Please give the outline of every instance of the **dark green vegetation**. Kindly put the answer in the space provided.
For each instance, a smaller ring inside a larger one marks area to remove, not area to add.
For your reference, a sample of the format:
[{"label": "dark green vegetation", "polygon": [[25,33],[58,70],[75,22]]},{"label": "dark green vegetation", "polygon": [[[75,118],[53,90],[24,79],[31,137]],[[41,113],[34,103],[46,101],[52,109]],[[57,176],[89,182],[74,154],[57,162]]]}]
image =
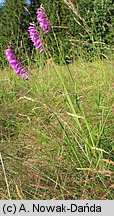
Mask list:
[{"label": "dark green vegetation", "polygon": [[[6,63],[4,55],[3,50],[6,49],[9,42],[13,43],[16,53],[23,58],[25,63],[29,65],[28,58],[33,60],[34,56],[36,53],[32,46],[32,43],[30,42],[27,30],[28,28],[29,22],[34,21],[37,23],[36,16],[36,12],[41,2],[46,10],[46,12],[52,24],[53,31],[54,31],[58,40],[58,45],[62,52],[62,56],[58,55],[58,49],[57,42],[52,32],[46,39],[46,41],[50,50],[51,54],[57,63],[58,62],[63,61],[63,57],[67,62],[71,62],[75,57],[75,59],[79,58],[83,56],[84,59],[92,59],[99,55],[101,59],[102,58],[106,58],[110,54],[110,50],[114,49],[113,37],[114,27],[114,3],[110,0],[105,0],[101,1],[97,0],[74,0],[74,5],[71,4],[67,5],[64,0],[48,0],[50,1],[44,0],[40,1],[32,0],[30,5],[26,5],[26,0],[7,0],[3,7],[0,8],[0,29],[2,30],[0,36],[1,59],[0,62],[2,66]],[[68,0],[66,2],[71,2]]]},{"label": "dark green vegetation", "polygon": [[[0,169],[0,199],[114,199],[114,138],[113,131],[114,107],[113,102],[114,76],[113,49],[114,51],[113,36],[114,28],[113,24],[114,16],[114,4],[109,0],[100,1],[96,0],[81,0],[73,1],[75,6],[71,4],[67,5],[65,0],[46,0],[41,1],[52,24],[52,32],[45,38],[50,52],[45,55],[45,53],[41,54],[33,48],[28,36],[27,29],[30,21],[36,21],[36,10],[39,5],[38,1],[32,0],[30,5],[26,5],[26,1],[16,0],[7,0],[3,7],[0,8],[0,24],[2,31],[0,37],[1,48],[0,91],[0,159],[1,164]],[[28,68],[31,74],[29,81],[24,81],[20,79],[10,67],[9,69],[4,53],[4,49],[6,49],[9,42],[12,42],[13,46],[18,57]]]}]

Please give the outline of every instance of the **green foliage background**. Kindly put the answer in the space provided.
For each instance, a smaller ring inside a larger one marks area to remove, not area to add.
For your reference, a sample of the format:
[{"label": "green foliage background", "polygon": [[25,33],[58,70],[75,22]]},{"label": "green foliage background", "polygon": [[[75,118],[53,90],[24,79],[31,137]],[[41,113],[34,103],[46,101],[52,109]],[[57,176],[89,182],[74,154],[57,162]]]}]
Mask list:
[{"label": "green foliage background", "polygon": [[[114,5],[113,1],[109,0],[101,0],[103,1],[95,0],[72,0],[80,16],[76,16],[71,9],[70,10],[63,0],[41,0],[43,1],[31,0],[31,5],[27,5],[26,0],[6,0],[4,4],[0,9],[0,27],[2,30],[0,36],[0,40],[1,58],[0,62],[1,66],[5,66],[6,62],[4,54],[4,49],[6,49],[10,41],[15,49],[16,53],[23,58],[25,63],[29,62],[30,59],[34,56],[36,52],[33,48],[32,42],[30,41],[27,29],[29,25],[29,22],[34,21],[37,23],[36,16],[36,12],[41,3],[45,9],[46,13],[51,21],[53,30],[45,39],[47,43],[51,53],[52,57],[59,63],[63,57],[67,62],[71,62],[74,58],[78,58],[81,56],[87,59],[93,58],[98,55],[101,57],[107,56],[114,47],[113,35],[114,29]],[[58,55],[58,45],[60,50],[63,55]],[[53,33],[54,30],[56,37],[56,39]]]}]

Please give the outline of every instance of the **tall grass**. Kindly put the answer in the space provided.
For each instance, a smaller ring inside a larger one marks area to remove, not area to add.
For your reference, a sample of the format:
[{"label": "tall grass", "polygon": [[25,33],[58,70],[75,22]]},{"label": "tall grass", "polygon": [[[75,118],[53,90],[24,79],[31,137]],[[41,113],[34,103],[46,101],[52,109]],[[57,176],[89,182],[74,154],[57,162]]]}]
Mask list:
[{"label": "tall grass", "polygon": [[[58,49],[58,54],[60,61],[60,65],[55,64],[53,55],[45,53],[41,55],[36,51],[32,51],[31,60],[28,56],[24,40],[23,38],[19,46],[25,50],[25,61],[28,65],[29,70],[31,74],[29,81],[20,80],[9,68],[1,69],[0,74],[0,131],[1,149],[0,160],[2,165],[0,172],[1,178],[0,195],[1,199],[114,199],[113,189],[114,187],[113,180],[114,176],[113,139],[113,125],[112,125],[114,113],[113,102],[113,63],[106,55],[104,60],[100,60],[101,55],[100,50],[93,41],[93,47],[97,54],[93,60],[88,54],[90,62],[84,61],[83,54],[86,55],[80,48],[80,55],[77,61],[73,61],[72,64],[66,64],[62,48],[62,42],[57,39],[53,29],[52,29],[55,42]],[[88,31],[86,23],[77,11],[76,13],[83,23],[85,30]],[[16,47],[18,54],[21,56],[20,48]]]},{"label": "tall grass", "polygon": [[[0,103],[1,121],[1,155],[7,180],[7,185],[4,176],[1,168],[1,185],[0,189],[1,199],[8,199],[10,190],[11,199],[107,199],[113,199],[113,174],[114,170],[113,155],[113,128],[112,124],[113,114],[113,98],[112,94],[113,86],[113,78],[112,65],[107,61],[97,61],[90,63],[76,62],[70,65],[64,66],[55,65],[50,59],[43,69],[34,66],[34,69],[30,68],[32,75],[29,82],[22,81],[16,77],[10,69],[1,70],[0,83],[1,81],[0,89],[1,105]],[[9,185],[9,191],[6,190]]]}]

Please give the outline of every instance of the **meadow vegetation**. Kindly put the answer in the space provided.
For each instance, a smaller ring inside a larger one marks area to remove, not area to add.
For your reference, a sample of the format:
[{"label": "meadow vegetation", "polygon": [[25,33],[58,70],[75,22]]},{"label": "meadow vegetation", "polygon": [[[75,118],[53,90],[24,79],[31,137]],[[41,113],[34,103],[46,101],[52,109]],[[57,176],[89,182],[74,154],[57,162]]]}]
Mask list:
[{"label": "meadow vegetation", "polygon": [[[13,25],[15,15],[11,24],[12,30],[5,33],[4,22],[0,23],[3,28],[1,48],[0,89],[0,147],[0,199],[67,199],[114,199],[114,133],[113,135],[114,106],[113,102],[114,98],[113,89],[114,91],[114,55],[113,53],[114,49],[112,36],[113,28],[113,19],[112,1],[108,0],[103,3],[95,4],[96,1],[78,1],[73,9],[73,5],[65,4],[65,2],[73,2],[65,0],[57,4],[53,0],[53,8],[64,15],[68,13],[67,19],[59,19],[60,14],[54,12],[50,15],[51,23],[53,23],[52,30],[45,39],[49,48],[48,52],[39,54],[39,50],[35,50],[28,39],[28,32],[24,33],[28,19],[22,24],[14,28]],[[8,66],[4,52],[7,47],[9,38],[12,43],[16,53],[21,60],[23,64],[27,65],[30,73],[29,80],[23,80]],[[32,0],[30,7],[22,5],[20,0],[21,11],[23,7],[32,14],[36,8],[35,1]],[[7,0],[7,4],[0,8],[3,14],[9,10],[11,2]],[[52,6],[46,8],[46,1],[42,1],[49,14]],[[69,13],[71,14],[67,28],[61,28],[67,24]],[[16,16],[21,24],[21,19],[25,14],[22,16]],[[54,21],[54,13],[58,18],[58,22]],[[85,8],[87,8],[88,13],[85,13]],[[112,18],[108,17],[112,12]],[[3,18],[7,21],[7,15]],[[84,18],[84,14],[89,15]],[[107,19],[109,23],[104,23]],[[73,25],[75,24],[76,32]],[[59,30],[55,27],[59,26]],[[95,14],[97,14],[97,21]]]},{"label": "meadow vegetation", "polygon": [[[114,199],[113,188],[114,187],[113,180],[114,165],[113,150],[113,118],[114,114],[113,99],[113,66],[110,62],[98,60],[94,62],[76,62],[67,66],[59,66],[48,62],[43,69],[33,68],[29,68],[33,74],[28,82],[23,81],[17,78],[13,72],[8,68],[0,71],[0,95],[1,99],[0,110],[0,123],[1,154],[4,164],[5,174],[2,166],[0,171],[1,177],[1,185],[0,193],[1,199],[7,199],[11,197],[11,199],[106,199]],[[4,174],[7,176],[8,185],[7,186]],[[69,73],[69,69],[72,74],[72,80]]]}]

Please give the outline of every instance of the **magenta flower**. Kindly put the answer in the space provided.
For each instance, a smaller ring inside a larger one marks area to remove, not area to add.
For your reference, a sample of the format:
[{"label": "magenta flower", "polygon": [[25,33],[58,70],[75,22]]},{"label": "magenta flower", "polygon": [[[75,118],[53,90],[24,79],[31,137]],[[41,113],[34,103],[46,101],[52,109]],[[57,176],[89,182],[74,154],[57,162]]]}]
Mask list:
[{"label": "magenta flower", "polygon": [[50,32],[50,29],[49,28],[51,25],[46,14],[45,15],[45,11],[43,7],[41,5],[40,8],[39,7],[36,13],[37,13],[37,19],[41,28],[42,28],[43,32],[44,36],[45,35],[49,32]]},{"label": "magenta flower", "polygon": [[45,47],[43,48],[44,43],[43,40],[40,35],[39,35],[35,25],[33,21],[31,24],[30,22],[30,25],[28,29],[29,34],[34,46],[41,51],[39,52],[41,53],[45,50],[47,49]]},{"label": "magenta flower", "polygon": [[[21,63],[17,58],[14,51],[13,51],[11,43],[9,46],[8,44],[8,49],[7,49],[4,51],[7,59],[9,63],[9,64],[12,68],[12,69],[16,71],[16,74],[20,74],[23,80],[25,75],[28,71],[25,67],[23,67]],[[26,76],[25,79],[28,80],[28,76]]]}]

